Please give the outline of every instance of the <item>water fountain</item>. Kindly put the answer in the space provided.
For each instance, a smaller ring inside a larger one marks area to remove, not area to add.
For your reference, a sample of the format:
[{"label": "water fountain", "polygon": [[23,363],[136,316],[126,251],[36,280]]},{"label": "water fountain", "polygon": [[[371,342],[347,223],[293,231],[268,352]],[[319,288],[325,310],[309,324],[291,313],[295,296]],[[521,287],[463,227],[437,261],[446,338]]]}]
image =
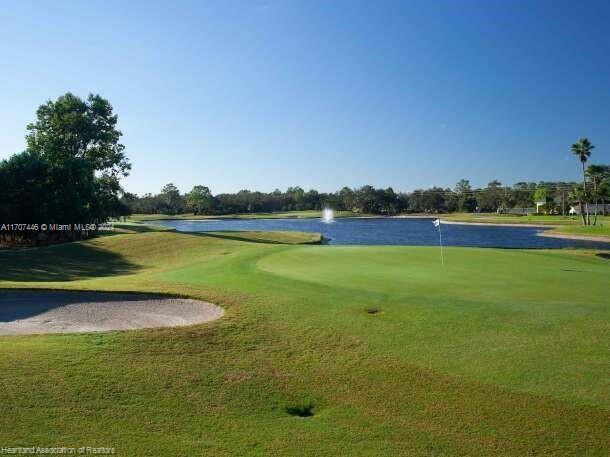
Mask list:
[{"label": "water fountain", "polygon": [[327,224],[330,223],[334,222],[334,210],[333,210],[329,208],[325,208],[322,213],[322,221]]}]

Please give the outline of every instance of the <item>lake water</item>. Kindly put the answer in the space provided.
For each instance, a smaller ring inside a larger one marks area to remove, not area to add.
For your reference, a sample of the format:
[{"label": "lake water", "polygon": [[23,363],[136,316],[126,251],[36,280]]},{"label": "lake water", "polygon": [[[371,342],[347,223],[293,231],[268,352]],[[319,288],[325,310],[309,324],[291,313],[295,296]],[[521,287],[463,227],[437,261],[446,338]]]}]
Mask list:
[{"label": "lake water", "polygon": [[[321,233],[331,244],[344,245],[438,245],[439,241],[438,231],[432,223],[432,219],[380,218],[340,218],[331,223],[325,223],[319,219],[306,219],[287,218],[283,219],[233,219],[190,221],[180,220],[151,221],[150,223],[161,225],[185,232],[230,231],[300,231]],[[610,242],[598,242],[552,238],[537,235],[544,229],[529,227],[510,227],[442,224],[443,245],[449,246],[489,247],[504,248],[556,248],[577,247],[610,249]]]}]

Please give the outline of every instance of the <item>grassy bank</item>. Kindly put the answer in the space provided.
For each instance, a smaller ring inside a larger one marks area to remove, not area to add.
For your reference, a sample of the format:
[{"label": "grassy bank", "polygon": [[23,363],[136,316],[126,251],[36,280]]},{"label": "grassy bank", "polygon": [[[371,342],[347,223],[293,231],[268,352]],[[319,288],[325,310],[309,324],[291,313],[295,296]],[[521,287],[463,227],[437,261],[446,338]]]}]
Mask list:
[{"label": "grassy bank", "polygon": [[553,233],[571,235],[584,236],[589,237],[610,238],[610,221],[604,222],[603,225],[600,225],[598,220],[598,225],[592,226],[584,226],[580,225],[564,226],[557,227],[549,232]]},{"label": "grassy bank", "polygon": [[[542,215],[527,215],[521,216],[490,213],[452,213],[448,214],[443,214],[442,218],[447,220],[459,222],[473,222],[496,223],[519,224],[528,224],[566,226],[576,226],[582,224],[582,219],[578,216]],[[598,218],[598,224],[606,224],[610,225],[610,216],[600,216]]]},{"label": "grassy bank", "polygon": [[552,234],[569,235],[604,239],[610,237],[610,216],[598,216],[596,225],[587,226],[583,226],[581,218],[576,216],[570,217],[542,215],[521,216],[488,214],[460,213],[454,213],[443,215],[441,219],[452,222],[502,224],[528,224],[546,226],[551,226],[554,228],[548,232]]},{"label": "grassy bank", "polygon": [[610,310],[608,306],[609,261],[584,251],[535,251],[447,248],[445,269],[440,266],[437,249],[425,247],[346,247],[281,245],[287,235],[259,234],[255,243],[241,239],[252,234],[192,234],[167,231],[135,231],[78,243],[17,251],[0,251],[0,287],[82,289],[163,292],[210,300],[225,307],[227,315],[219,321],[192,327],[95,334],[0,337],[0,442],[6,445],[114,446],[119,455],[534,455],[608,455],[609,400],[607,378]]}]

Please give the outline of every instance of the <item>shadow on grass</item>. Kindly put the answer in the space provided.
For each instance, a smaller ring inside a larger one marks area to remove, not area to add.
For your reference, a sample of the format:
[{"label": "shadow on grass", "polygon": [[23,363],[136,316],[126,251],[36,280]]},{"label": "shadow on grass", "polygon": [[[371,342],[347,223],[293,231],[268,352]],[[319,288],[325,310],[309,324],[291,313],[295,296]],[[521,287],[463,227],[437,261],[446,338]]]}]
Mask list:
[{"label": "shadow on grass", "polygon": [[133,223],[113,222],[114,230],[102,231],[97,232],[96,237],[100,237],[116,235],[123,234],[129,234],[142,233],[166,231],[173,231],[173,229],[169,228],[159,225],[149,225],[138,223]]},{"label": "shadow on grass", "polygon": [[292,242],[289,240],[283,241],[263,236],[260,232],[252,231],[246,232],[249,234],[237,235],[236,232],[230,231],[225,232],[207,232],[189,233],[193,235],[238,241],[267,244],[280,244],[284,245],[301,244],[320,244],[320,241],[313,241],[309,242],[305,241],[301,242]]},{"label": "shadow on grass", "polygon": [[195,235],[200,236],[223,239],[238,241],[243,241],[256,243],[271,244],[286,244],[275,240],[262,237],[251,236],[242,236],[231,234],[231,232],[221,233],[218,232],[214,233],[207,232],[203,233],[198,233]]},{"label": "shadow on grass", "polygon": [[71,281],[81,279],[118,275],[136,272],[140,267],[124,259],[121,255],[103,250],[91,245],[80,243],[70,243],[45,247],[22,249],[0,249],[0,281],[33,282]]}]

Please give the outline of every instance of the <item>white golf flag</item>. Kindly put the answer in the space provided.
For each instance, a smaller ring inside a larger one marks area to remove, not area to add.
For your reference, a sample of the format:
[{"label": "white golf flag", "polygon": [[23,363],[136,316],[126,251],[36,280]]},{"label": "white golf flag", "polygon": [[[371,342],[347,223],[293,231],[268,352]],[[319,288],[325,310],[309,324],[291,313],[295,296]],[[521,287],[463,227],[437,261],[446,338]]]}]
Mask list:
[{"label": "white golf flag", "polygon": [[433,225],[438,228],[439,238],[439,242],[441,258],[441,262],[444,267],[444,258],[443,251],[442,236],[441,229],[440,225],[441,225],[440,219],[436,218],[438,219],[433,220]]}]

